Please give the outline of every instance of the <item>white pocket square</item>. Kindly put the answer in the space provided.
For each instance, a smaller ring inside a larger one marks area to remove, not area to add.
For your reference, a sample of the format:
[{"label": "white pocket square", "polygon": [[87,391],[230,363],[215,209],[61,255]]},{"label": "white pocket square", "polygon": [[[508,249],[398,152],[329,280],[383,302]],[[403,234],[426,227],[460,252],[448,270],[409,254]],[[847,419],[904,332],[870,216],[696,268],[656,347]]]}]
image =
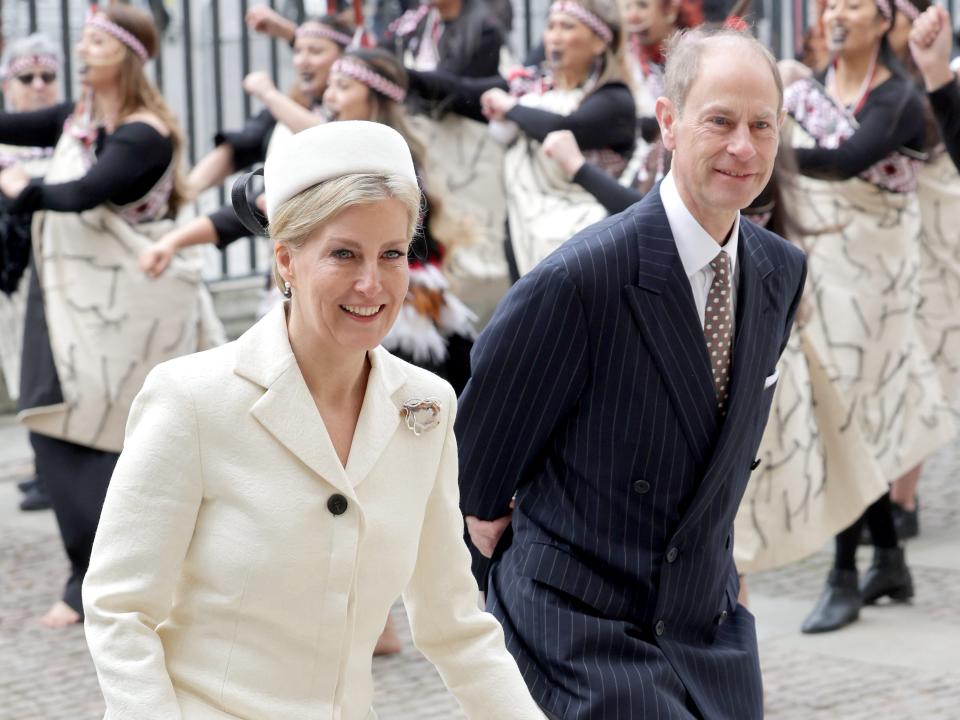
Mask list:
[{"label": "white pocket square", "polygon": [[773,386],[777,381],[779,377],[779,367],[774,372],[774,373],[767,377],[764,382],[764,390],[765,390]]}]

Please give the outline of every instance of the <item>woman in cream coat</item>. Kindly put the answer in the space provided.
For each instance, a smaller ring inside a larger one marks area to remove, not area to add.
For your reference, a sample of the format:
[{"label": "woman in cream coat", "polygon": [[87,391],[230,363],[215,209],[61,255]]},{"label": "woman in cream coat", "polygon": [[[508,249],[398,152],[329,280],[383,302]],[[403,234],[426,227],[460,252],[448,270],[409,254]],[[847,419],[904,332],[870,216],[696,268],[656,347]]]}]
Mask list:
[{"label": "woman in cream coat", "polygon": [[478,608],[458,504],[455,396],[448,384],[379,348],[408,290],[407,248],[417,224],[420,196],[409,151],[397,131],[371,122],[340,122],[305,130],[266,161],[265,190],[280,283],[289,298],[233,344],[159,365],[147,379],[131,413],[122,454],[110,486],[84,588],[87,638],[111,720],[242,718],[363,720],[373,718],[371,656],[392,603],[402,594],[417,645],[433,663],[470,718],[543,718],[528,692],[496,621]]}]

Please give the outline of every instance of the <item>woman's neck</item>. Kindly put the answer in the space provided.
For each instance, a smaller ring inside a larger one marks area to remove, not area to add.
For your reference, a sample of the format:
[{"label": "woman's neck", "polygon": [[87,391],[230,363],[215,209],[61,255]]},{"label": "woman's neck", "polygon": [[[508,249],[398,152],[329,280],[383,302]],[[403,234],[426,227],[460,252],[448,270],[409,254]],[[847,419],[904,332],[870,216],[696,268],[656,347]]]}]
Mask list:
[{"label": "woman's neck", "polygon": [[354,406],[361,401],[365,391],[369,368],[366,352],[339,352],[329,344],[305,331],[295,314],[291,313],[288,319],[288,331],[291,348],[305,382],[318,407],[325,408],[341,408],[345,406]]},{"label": "woman's neck", "polygon": [[840,55],[837,59],[835,70],[835,80],[837,91],[842,95],[854,94],[865,81],[873,66],[879,49],[875,47],[868,51],[852,55]]},{"label": "woman's neck", "polygon": [[108,132],[112,132],[116,127],[121,117],[119,117],[123,102],[118,89],[116,86],[107,86],[109,87],[100,88],[93,91],[93,104],[94,116],[104,122]]},{"label": "woman's neck", "polygon": [[588,76],[588,72],[558,69],[553,71],[553,83],[556,88],[562,90],[570,90],[580,87],[586,80]]}]

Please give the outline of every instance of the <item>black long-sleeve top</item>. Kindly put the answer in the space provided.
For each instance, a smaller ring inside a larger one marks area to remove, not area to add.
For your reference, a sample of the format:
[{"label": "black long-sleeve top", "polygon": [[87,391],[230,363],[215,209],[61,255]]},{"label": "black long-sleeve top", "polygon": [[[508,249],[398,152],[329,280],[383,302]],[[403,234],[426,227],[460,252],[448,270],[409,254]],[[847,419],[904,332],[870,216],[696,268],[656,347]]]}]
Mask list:
[{"label": "black long-sleeve top", "polygon": [[[233,162],[235,171],[240,171],[265,161],[268,145],[277,122],[269,110],[265,109],[256,115],[248,119],[242,128],[237,131],[220,130],[214,137],[214,145],[229,144],[233,150]],[[217,235],[217,245],[221,250],[236,240],[251,235],[229,204],[220,207],[206,217],[212,222]]]},{"label": "black long-sleeve top", "polygon": [[[163,135],[150,125],[142,122],[129,122],[121,125],[108,135],[103,128],[99,131],[94,147],[97,161],[84,176],[72,181],[60,183],[46,183],[40,178],[32,179],[11,205],[14,212],[30,212],[43,209],[64,212],[80,212],[94,208],[106,202],[122,205],[141,199],[153,188],[167,170],[173,158],[173,142],[171,137]],[[55,146],[62,132],[63,125],[74,109],[72,103],[66,103],[29,113],[0,114],[0,143],[44,147]]]},{"label": "black long-sleeve top", "polygon": [[623,211],[633,204],[643,199],[643,194],[632,188],[621,185],[617,180],[596,166],[585,162],[571,180],[586,189],[606,209],[609,214],[615,214]]},{"label": "black long-sleeve top", "polygon": [[797,166],[802,174],[833,180],[846,180],[857,176],[899,149],[908,148],[919,152],[924,149],[925,131],[923,101],[911,82],[898,76],[893,76],[871,90],[860,112],[855,115],[859,126],[852,136],[835,149],[815,148],[799,148],[795,150]]},{"label": "black long-sleeve top", "polygon": [[242,223],[231,205],[224,205],[206,216],[212,222],[217,236],[217,247],[222,250],[234,241],[251,235],[249,230]]},{"label": "black long-sleeve top", "polygon": [[265,161],[268,144],[277,121],[268,110],[264,109],[258,114],[248,119],[241,130],[235,131],[228,131],[222,130],[216,133],[214,140],[215,145],[228,144],[233,148],[233,161],[235,170],[240,171],[251,166]]},{"label": "black long-sleeve top", "polygon": [[[586,97],[575,111],[567,115],[517,105],[506,114],[506,118],[516,123],[525,134],[541,142],[550,132],[557,130],[571,130],[582,150],[591,150],[608,148],[626,156],[632,150],[634,143],[635,107],[632,95],[624,83],[612,82],[600,87]],[[486,123],[481,111],[480,98],[483,93],[492,88],[508,89],[507,81],[499,75],[486,78],[461,78],[444,71],[427,72],[409,71],[411,91],[429,100],[446,100],[452,112]]]},{"label": "black long-sleeve top", "polygon": [[942,87],[927,94],[941,131],[941,136],[952,161],[960,172],[960,89],[955,78]]}]

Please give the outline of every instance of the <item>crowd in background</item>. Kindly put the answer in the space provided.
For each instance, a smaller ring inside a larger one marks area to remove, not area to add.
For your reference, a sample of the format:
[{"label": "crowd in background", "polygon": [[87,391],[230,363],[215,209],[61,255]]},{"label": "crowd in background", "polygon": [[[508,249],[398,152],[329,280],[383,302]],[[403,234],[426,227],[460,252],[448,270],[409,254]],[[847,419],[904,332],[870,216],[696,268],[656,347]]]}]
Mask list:
[{"label": "crowd in background", "polygon": [[[42,620],[56,628],[82,621],[80,590],[108,481],[119,456],[129,405],[150,368],[164,360],[226,341],[200,274],[199,246],[219,249],[264,227],[262,216],[241,217],[232,205],[190,218],[190,202],[240,171],[257,167],[295,132],[323,123],[365,119],[395,128],[410,146],[426,202],[410,257],[411,285],[402,310],[384,345],[390,352],[446,378],[459,393],[469,377],[471,343],[510,284],[579,231],[641,200],[671,169],[653,106],[662,92],[663,60],[673,34],[706,22],[703,4],[686,0],[559,0],[550,7],[543,37],[522,62],[506,46],[513,8],[496,0],[431,0],[390,18],[385,8],[366,26],[351,6],[297,22],[259,5],[245,19],[251,29],[290,43],[295,81],[283,90],[260,70],[245,77],[242,89],[263,108],[239,128],[222,128],[210,152],[187,169],[179,122],[143,70],[162,40],[148,15],[124,5],[109,6],[90,20],[75,51],[83,93],[76,102],[59,103],[60,50],[41,34],[8,41],[1,66],[7,111],[0,116],[0,352],[5,380],[35,449],[36,476],[23,484],[23,510],[54,509],[72,571],[61,597]],[[781,62],[786,116],[774,180],[743,214],[805,250],[810,272],[796,328],[779,367],[779,380],[758,461],[736,522],[735,554],[741,574],[777,567],[809,555],[835,534],[837,553],[821,597],[804,624],[805,633],[838,630],[880,599],[909,600],[914,591],[903,542],[919,533],[918,489],[925,460],[955,437],[954,408],[960,386],[960,174],[958,88],[948,64],[952,51],[951,19],[927,0],[821,0],[801,58]],[[864,541],[875,546],[871,567],[858,574],[855,548]],[[272,277],[265,279],[262,313],[285,293]],[[738,27],[750,22],[748,3],[738,3],[724,22]],[[389,625],[377,650],[395,653],[399,640]],[[253,181],[241,189],[255,198],[260,190]]]}]

